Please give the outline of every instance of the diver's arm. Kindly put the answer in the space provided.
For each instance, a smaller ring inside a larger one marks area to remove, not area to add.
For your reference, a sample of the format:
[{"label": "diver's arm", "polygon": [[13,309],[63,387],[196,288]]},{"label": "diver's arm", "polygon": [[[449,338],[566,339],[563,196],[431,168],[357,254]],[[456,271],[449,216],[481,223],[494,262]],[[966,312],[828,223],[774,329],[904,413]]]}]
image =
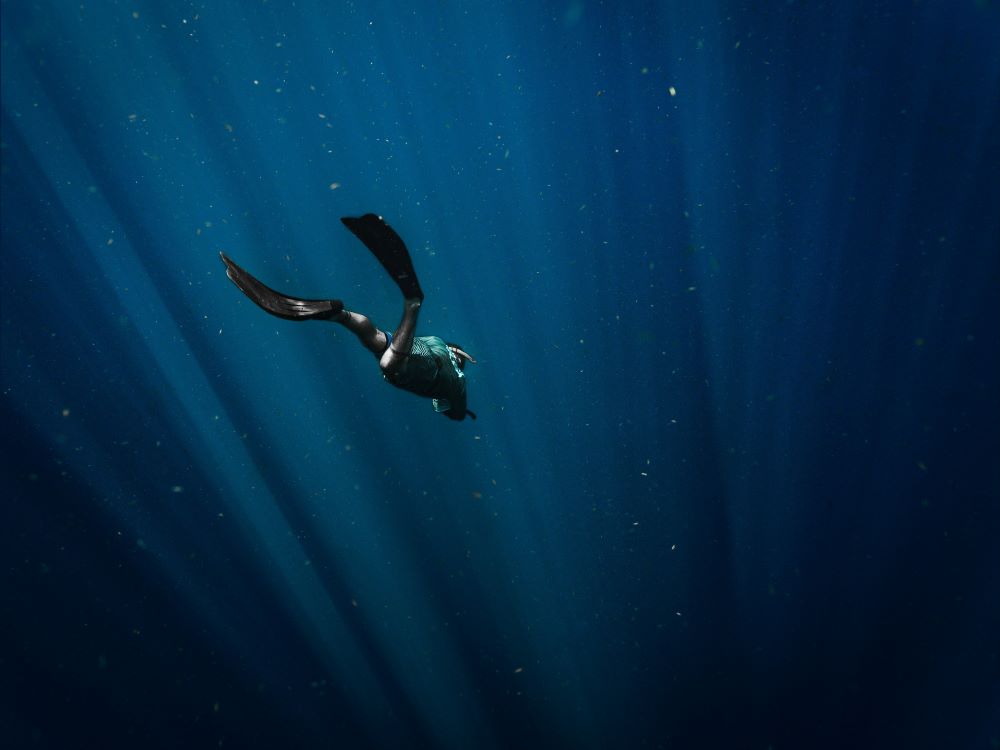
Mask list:
[{"label": "diver's arm", "polygon": [[477,365],[477,360],[469,354],[457,346],[449,344],[449,348],[458,356],[465,360],[470,362]]}]

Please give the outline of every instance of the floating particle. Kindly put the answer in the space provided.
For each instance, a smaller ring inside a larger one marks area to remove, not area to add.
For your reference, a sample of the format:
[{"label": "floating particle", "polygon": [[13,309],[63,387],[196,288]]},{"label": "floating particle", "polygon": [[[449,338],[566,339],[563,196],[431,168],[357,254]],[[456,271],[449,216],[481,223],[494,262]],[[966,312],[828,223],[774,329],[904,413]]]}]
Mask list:
[{"label": "floating particle", "polygon": [[518,666],[520,667],[515,668],[514,672],[515,674],[519,674],[523,672],[523,667],[522,667]]},{"label": "floating particle", "polygon": [[138,538],[136,541],[136,545],[141,549],[146,549],[146,543],[143,538]]},{"label": "floating particle", "polygon": [[140,15],[138,11],[133,11],[131,14],[131,15],[133,19],[137,19],[141,16]]},{"label": "floating particle", "polygon": [[923,471],[926,472],[928,469],[927,465],[922,461],[918,461],[917,464],[918,468]]},{"label": "floating particle", "polygon": [[481,492],[477,491],[472,491],[471,496],[475,499],[481,499],[483,496]]},{"label": "floating particle", "polygon": [[672,552],[674,550],[676,550],[676,544],[672,544],[671,548]]},{"label": "floating particle", "polygon": [[357,600],[352,598],[351,601],[351,603],[352,607],[356,608],[358,607],[358,603]]},{"label": "floating particle", "polygon": [[70,409],[66,408],[63,408],[61,412],[62,417],[67,417],[71,414]]},{"label": "floating particle", "polygon": [[924,346],[926,342],[924,338],[920,337],[919,337],[914,340],[914,342],[915,346],[920,347]]},{"label": "floating particle", "polygon": [[642,67],[640,73],[641,71],[641,74],[645,75],[649,73],[649,68],[647,67]]},{"label": "floating particle", "polygon": [[329,189],[332,190],[336,190],[342,186],[339,182],[333,182],[329,184]]},{"label": "floating particle", "polygon": [[179,494],[184,492],[184,487],[180,485],[175,485],[171,487],[171,491],[176,494]]},{"label": "floating particle", "polygon": [[229,123],[225,123],[224,125],[224,129],[228,132],[230,133],[234,132],[234,127]]},{"label": "floating particle", "polygon": [[673,85],[668,88],[669,95],[672,97],[676,96],[676,89]]},{"label": "floating particle", "polygon": [[128,115],[128,118],[129,122],[135,122],[138,118],[137,114],[133,113],[132,113]]},{"label": "floating particle", "polygon": [[598,90],[596,93],[597,98],[598,97],[602,97],[604,95],[605,91],[603,90]]}]

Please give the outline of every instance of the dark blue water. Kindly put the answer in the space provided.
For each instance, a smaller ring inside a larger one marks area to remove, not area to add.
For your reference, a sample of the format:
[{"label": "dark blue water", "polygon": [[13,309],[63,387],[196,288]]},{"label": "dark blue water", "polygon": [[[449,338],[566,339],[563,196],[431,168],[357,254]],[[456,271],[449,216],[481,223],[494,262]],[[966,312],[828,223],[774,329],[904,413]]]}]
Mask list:
[{"label": "dark blue water", "polygon": [[[1000,9],[995,2],[621,3],[21,2],[2,3],[2,394],[3,475],[0,745],[21,748],[998,748],[1000,729]],[[224,278],[221,250],[276,288],[305,297],[338,296],[391,331],[402,309],[391,280],[337,219],[370,211],[384,215],[409,244],[427,296],[418,332],[457,341],[481,361],[467,369],[474,422],[453,423],[381,379],[375,359],[333,323],[294,324],[265,315]]]}]

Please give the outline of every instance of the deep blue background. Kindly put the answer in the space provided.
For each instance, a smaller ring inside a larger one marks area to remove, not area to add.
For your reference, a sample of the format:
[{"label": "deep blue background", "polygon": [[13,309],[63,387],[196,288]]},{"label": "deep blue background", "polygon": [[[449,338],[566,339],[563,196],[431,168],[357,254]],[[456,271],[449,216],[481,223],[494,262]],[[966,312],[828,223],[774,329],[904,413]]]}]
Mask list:
[{"label": "deep blue background", "polygon": [[[217,2],[7,2],[2,3],[2,272],[3,472],[0,744],[9,747],[998,748],[1000,729],[1000,8],[991,2],[667,3],[435,3]],[[476,422],[452,423],[381,380],[375,361],[339,326],[282,322],[257,310],[224,278],[220,249],[275,287],[302,296],[338,296],[388,329],[399,319],[399,293],[337,217],[381,212],[407,240],[428,296],[419,331],[458,341],[482,361],[468,370]]]}]

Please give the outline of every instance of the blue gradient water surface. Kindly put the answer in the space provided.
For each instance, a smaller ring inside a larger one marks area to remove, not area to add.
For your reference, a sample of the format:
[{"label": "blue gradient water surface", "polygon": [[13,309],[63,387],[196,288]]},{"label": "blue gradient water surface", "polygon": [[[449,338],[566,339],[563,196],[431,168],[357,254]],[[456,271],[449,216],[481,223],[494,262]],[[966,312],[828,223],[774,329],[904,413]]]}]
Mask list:
[{"label": "blue gradient water surface", "polygon": [[[33,2],[2,2],[2,366],[3,452],[2,743],[5,747],[526,748],[997,748],[1000,734],[1000,8],[989,2],[617,3]],[[406,238],[427,295],[419,332],[457,341],[481,360],[468,370],[475,422],[453,423],[382,381],[375,361],[342,329],[330,323],[293,324],[262,314],[224,278],[220,249],[276,288],[305,297],[338,296],[388,329],[399,320],[399,292],[338,217],[379,212]]]}]

